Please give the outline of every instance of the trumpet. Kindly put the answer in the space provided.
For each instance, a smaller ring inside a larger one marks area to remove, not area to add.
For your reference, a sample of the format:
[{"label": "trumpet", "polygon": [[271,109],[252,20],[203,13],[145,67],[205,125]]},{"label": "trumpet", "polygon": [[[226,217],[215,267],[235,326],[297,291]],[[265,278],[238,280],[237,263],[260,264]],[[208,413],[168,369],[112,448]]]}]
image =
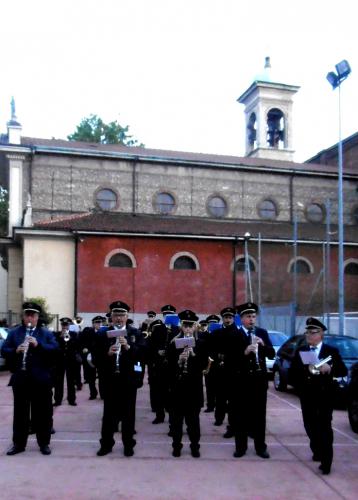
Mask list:
[{"label": "trumpet", "polygon": [[325,358],[314,364],[310,364],[308,368],[310,373],[313,375],[319,375],[320,373],[320,372],[319,368],[325,364],[332,360],[332,356],[330,354],[329,356]]},{"label": "trumpet", "polygon": [[24,370],[26,370],[27,359],[27,355],[29,347],[29,338],[31,335],[31,327],[32,327],[31,323],[28,323],[27,326],[25,334],[24,342],[25,346],[24,348],[22,361],[22,365],[21,369]]}]

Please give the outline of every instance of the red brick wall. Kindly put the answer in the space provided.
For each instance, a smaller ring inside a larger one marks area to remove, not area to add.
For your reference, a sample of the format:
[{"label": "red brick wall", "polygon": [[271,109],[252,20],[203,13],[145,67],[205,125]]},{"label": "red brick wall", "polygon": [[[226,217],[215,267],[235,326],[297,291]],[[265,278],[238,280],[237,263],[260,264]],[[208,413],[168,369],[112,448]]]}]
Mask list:
[{"label": "red brick wall", "polygon": [[[128,303],[134,312],[143,313],[150,309],[158,310],[166,303],[173,303],[179,310],[190,308],[200,314],[216,313],[225,306],[232,305],[233,289],[233,247],[231,241],[221,242],[198,240],[116,237],[85,237],[83,242],[78,244],[77,293],[77,310],[84,312],[105,312],[110,302],[120,299]],[[292,274],[287,273],[287,266],[293,255],[292,245],[264,243],[262,247],[262,304],[286,304],[292,301]],[[307,258],[314,266],[314,273],[309,275],[297,274],[299,311],[309,314],[317,314],[321,311],[323,285],[321,280],[310,304],[311,291],[315,284],[322,266],[322,250],[320,246],[312,245],[298,245],[298,255]],[[122,248],[132,253],[136,259],[137,267],[133,269],[110,267],[104,267],[106,257],[112,250]],[[171,257],[178,252],[189,252],[195,255],[200,265],[200,271],[186,270],[169,270]],[[358,310],[358,276],[346,277],[346,310]],[[336,311],[338,307],[337,282],[337,247],[331,247],[331,310]],[[244,273],[238,272],[236,278],[236,304],[245,301],[244,282]],[[252,272],[253,299],[257,302],[258,282],[258,272]],[[258,261],[257,243],[249,242],[249,254]],[[347,249],[344,258],[357,257],[357,250]],[[238,256],[243,254],[243,243],[239,241],[236,252]]]}]

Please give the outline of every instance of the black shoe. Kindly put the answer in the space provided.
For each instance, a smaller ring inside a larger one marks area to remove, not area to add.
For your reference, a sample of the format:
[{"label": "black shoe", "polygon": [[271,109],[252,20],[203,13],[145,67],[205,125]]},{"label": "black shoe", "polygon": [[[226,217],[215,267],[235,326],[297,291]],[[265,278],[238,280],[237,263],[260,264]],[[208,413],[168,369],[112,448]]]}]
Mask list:
[{"label": "black shoe", "polygon": [[72,406],[77,406],[77,403],[74,401],[72,402],[67,403]]},{"label": "black shoe", "polygon": [[97,397],[97,395],[91,395],[89,398],[89,400],[95,400]]},{"label": "black shoe", "polygon": [[55,434],[56,432],[54,428],[52,426],[51,430],[51,434]]},{"label": "black shoe", "polygon": [[232,430],[227,430],[223,435],[224,438],[230,438],[234,437],[235,434],[234,433]]},{"label": "black shoe", "polygon": [[104,456],[112,452],[112,449],[110,448],[100,447],[100,448],[97,452],[97,456]]},{"label": "black shoe", "polygon": [[25,449],[26,448],[22,447],[16,445],[13,445],[7,452],[6,454],[9,456],[15,455],[17,454],[25,451]]},{"label": "black shoe", "polygon": [[217,419],[214,423],[215,426],[221,426],[223,423],[223,421],[219,421]]},{"label": "black shoe", "polygon": [[174,449],[173,447],[172,456],[175,457],[180,457],[181,455],[181,448],[179,448],[175,447]]},{"label": "black shoe", "polygon": [[191,453],[192,457],[197,458],[201,457],[200,456],[200,452],[198,447],[191,447]]},{"label": "black shoe", "polygon": [[40,447],[40,452],[44,455],[49,455],[51,454],[51,450],[49,446],[47,445]]},{"label": "black shoe", "polygon": [[267,450],[263,450],[261,451],[256,451],[256,455],[264,459],[269,459],[270,457],[269,452],[268,454]]},{"label": "black shoe", "polygon": [[152,422],[152,424],[160,424],[164,422],[165,418],[166,417],[156,417]]},{"label": "black shoe", "polygon": [[209,408],[209,407],[205,409],[204,412],[205,413],[210,413],[214,411],[214,408]]},{"label": "black shoe", "polygon": [[239,458],[245,455],[246,454],[246,450],[242,450],[238,449],[233,453],[233,457],[238,458]]},{"label": "black shoe", "polygon": [[77,391],[81,391],[82,389],[82,383],[78,385],[77,384],[76,389]]},{"label": "black shoe", "polygon": [[55,402],[54,404],[53,402],[53,406],[56,407],[61,405],[63,403],[59,402]]},{"label": "black shoe", "polygon": [[319,468],[321,471],[323,475],[327,475],[330,474],[331,468],[331,466],[330,465],[322,464],[319,467]]},{"label": "black shoe", "polygon": [[125,446],[124,449],[123,454],[124,452],[124,456],[129,457],[133,456],[134,454],[134,450],[132,446]]}]

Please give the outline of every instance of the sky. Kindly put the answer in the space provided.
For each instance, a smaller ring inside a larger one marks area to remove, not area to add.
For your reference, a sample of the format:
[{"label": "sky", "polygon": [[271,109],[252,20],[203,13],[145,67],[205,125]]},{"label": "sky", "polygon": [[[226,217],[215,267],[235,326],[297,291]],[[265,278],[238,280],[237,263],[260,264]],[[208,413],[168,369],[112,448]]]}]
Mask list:
[{"label": "sky", "polygon": [[82,118],[96,113],[105,121],[117,120],[122,126],[129,125],[129,132],[148,148],[241,156],[245,154],[244,106],[236,101],[263,70],[265,57],[270,55],[273,79],[288,84],[299,85],[300,89],[294,98],[293,137],[296,161],[303,161],[338,142],[338,90],[333,91],[325,76],[341,59],[347,59],[353,71],[341,87],[342,138],[357,132],[358,100],[358,39],[353,0],[248,1],[242,0],[15,0],[9,2],[2,0],[0,10],[0,133],[6,133],[6,123],[10,117],[10,99],[15,96],[17,118],[22,124],[24,136],[47,138],[65,138],[74,131]]}]

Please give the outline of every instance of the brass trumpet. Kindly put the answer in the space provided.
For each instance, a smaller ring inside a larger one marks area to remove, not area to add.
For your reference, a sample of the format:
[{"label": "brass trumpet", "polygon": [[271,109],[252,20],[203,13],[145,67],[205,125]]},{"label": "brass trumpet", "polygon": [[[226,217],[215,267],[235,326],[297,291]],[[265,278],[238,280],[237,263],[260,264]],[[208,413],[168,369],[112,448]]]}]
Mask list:
[{"label": "brass trumpet", "polygon": [[324,359],[321,360],[315,364],[310,364],[308,368],[310,373],[313,375],[319,375],[320,373],[320,372],[319,368],[325,364],[332,360],[332,356],[330,355]]}]

